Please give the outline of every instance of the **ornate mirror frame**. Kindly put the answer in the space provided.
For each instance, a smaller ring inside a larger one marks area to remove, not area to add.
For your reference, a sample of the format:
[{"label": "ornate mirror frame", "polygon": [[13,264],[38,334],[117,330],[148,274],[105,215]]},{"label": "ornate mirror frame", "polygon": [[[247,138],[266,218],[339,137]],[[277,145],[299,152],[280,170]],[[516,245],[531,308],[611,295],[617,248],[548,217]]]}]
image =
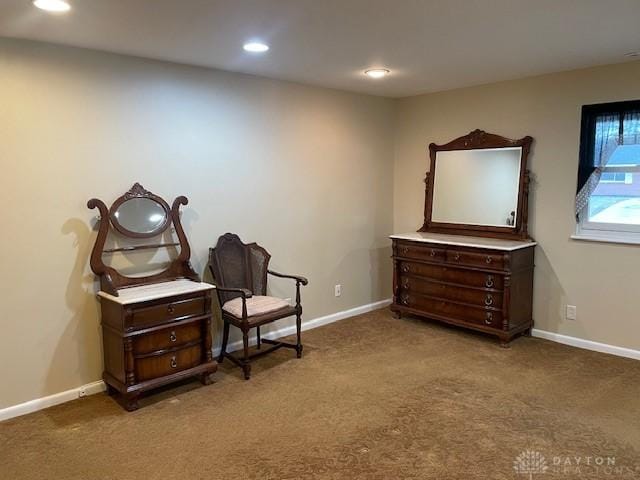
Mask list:
[{"label": "ornate mirror frame", "polygon": [[[95,198],[88,201],[87,206],[90,209],[98,208],[99,212],[99,227],[97,237],[91,254],[90,265],[93,272],[100,277],[101,290],[114,296],[118,296],[118,289],[185,278],[195,281],[200,281],[200,277],[193,269],[190,263],[190,247],[180,221],[180,205],[188,205],[188,199],[184,196],[177,197],[170,208],[164,199],[146,190],[139,183],[135,183],[131,189],[115,201],[109,210],[103,201]],[[180,254],[170,262],[166,270],[152,275],[139,277],[129,277],[120,273],[114,268],[107,265],[103,262],[104,254],[122,251],[130,251],[180,246]],[[166,221],[150,234],[144,233],[131,232],[120,225],[115,218],[114,213],[120,205],[131,198],[149,198],[160,204],[167,213]],[[137,239],[148,238],[161,235],[172,223],[179,243],[160,243],[109,249],[104,249],[106,240],[112,227],[124,236]]]},{"label": "ornate mirror frame", "polygon": [[[487,237],[524,240],[529,238],[527,230],[528,215],[529,172],[527,166],[528,157],[533,138],[528,136],[516,140],[489,133],[476,129],[468,134],[455,139],[448,143],[440,145],[433,143],[429,144],[430,160],[430,170],[426,173],[425,187],[424,224],[417,232],[426,232]],[[433,196],[436,166],[436,153],[440,151],[468,150],[498,148],[507,148],[510,147],[522,147],[515,227],[508,227],[436,222],[432,221]]]},{"label": "ornate mirror frame", "polygon": [[[170,223],[170,208],[166,201],[160,197],[144,189],[139,183],[135,183],[131,189],[116,200],[109,209],[109,218],[114,228],[124,236],[132,238],[150,238],[162,234],[168,227]],[[121,205],[128,201],[137,198],[146,198],[155,202],[161,206],[165,213],[165,218],[162,224],[150,232],[141,233],[129,230],[119,223],[116,213]]]}]

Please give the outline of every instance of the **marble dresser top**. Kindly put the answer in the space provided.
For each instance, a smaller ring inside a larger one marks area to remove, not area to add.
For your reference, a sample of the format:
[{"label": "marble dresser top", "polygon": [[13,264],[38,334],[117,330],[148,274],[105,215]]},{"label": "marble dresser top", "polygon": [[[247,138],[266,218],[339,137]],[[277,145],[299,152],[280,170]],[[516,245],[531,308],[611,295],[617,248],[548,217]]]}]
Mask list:
[{"label": "marble dresser top", "polygon": [[537,245],[537,242],[530,240],[507,240],[491,238],[476,237],[459,235],[441,234],[422,232],[412,232],[414,233],[397,234],[391,235],[390,238],[395,239],[415,241],[419,242],[434,243],[466,247],[483,248],[487,248],[506,251],[512,251]]},{"label": "marble dresser top", "polygon": [[186,279],[179,279],[177,280],[120,289],[117,297],[100,290],[97,295],[102,298],[124,305],[134,303],[147,301],[182,294],[210,290],[215,288],[215,286],[204,282],[197,282]]}]

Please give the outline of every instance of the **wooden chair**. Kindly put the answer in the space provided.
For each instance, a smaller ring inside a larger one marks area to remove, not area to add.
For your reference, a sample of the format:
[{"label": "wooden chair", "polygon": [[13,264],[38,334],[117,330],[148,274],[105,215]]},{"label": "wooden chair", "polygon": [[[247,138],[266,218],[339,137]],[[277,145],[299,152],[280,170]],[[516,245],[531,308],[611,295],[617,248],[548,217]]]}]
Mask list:
[{"label": "wooden chair", "polygon": [[[236,234],[227,233],[218,239],[216,247],[210,249],[209,268],[216,282],[216,289],[224,320],[223,340],[218,362],[222,363],[227,358],[243,369],[245,379],[249,380],[251,368],[250,360],[283,347],[296,349],[297,358],[301,358],[303,347],[301,343],[301,319],[302,311],[300,293],[300,285],[308,285],[308,280],[300,276],[281,274],[268,269],[270,254],[256,243],[244,244]],[[261,326],[292,315],[296,316],[297,343],[293,344],[261,338],[260,331]],[[268,275],[291,279],[296,282],[296,305],[292,306],[284,300],[266,295]],[[243,357],[238,358],[226,352],[230,325],[234,325],[243,332]],[[249,356],[249,331],[253,328],[257,329],[257,347],[259,351]],[[270,344],[270,348],[261,350],[261,343]]]}]

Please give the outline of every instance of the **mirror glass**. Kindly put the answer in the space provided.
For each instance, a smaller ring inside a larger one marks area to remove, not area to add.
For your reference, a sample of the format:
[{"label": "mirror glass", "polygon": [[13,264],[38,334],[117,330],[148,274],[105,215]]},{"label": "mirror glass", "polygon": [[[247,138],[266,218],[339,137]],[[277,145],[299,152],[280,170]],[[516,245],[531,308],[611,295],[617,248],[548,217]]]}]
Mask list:
[{"label": "mirror glass", "polygon": [[442,151],[436,153],[432,214],[432,222],[494,226],[515,228],[517,209],[522,147],[517,147],[504,148]]},{"label": "mirror glass", "polygon": [[115,212],[114,216],[121,227],[131,232],[139,234],[151,234],[163,226],[167,219],[167,213],[161,204],[149,198],[132,198],[122,203]]}]

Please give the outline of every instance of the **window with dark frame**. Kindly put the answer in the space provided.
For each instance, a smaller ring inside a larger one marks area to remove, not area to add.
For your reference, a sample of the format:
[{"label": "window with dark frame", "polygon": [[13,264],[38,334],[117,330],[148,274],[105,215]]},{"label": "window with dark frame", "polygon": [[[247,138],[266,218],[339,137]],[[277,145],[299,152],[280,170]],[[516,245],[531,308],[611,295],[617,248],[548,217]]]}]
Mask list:
[{"label": "window with dark frame", "polygon": [[621,233],[640,233],[640,100],[583,106],[582,111],[580,154],[576,203],[576,211],[579,233],[584,233],[589,231]]}]

